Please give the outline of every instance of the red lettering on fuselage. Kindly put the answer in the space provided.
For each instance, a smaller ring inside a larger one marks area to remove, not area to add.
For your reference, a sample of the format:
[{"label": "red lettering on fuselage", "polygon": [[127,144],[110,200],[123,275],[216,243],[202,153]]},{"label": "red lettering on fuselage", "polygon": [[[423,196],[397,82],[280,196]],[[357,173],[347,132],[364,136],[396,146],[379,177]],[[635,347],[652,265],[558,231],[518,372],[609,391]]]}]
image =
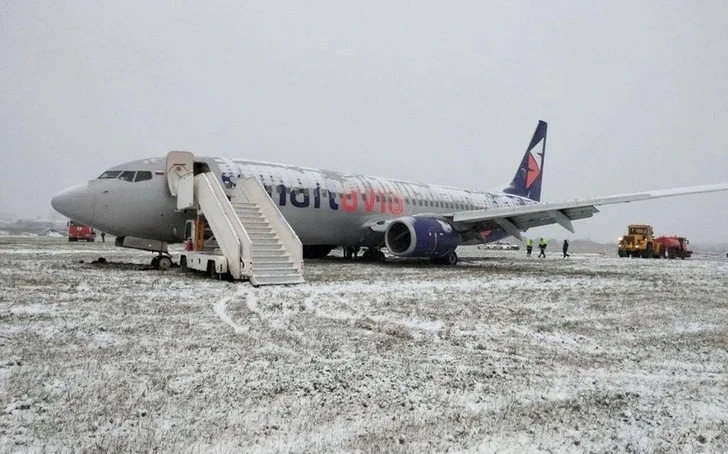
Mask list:
[{"label": "red lettering on fuselage", "polygon": [[340,205],[342,210],[349,212],[353,212],[357,211],[358,207],[358,193],[353,191],[345,194],[343,198],[342,196]]},{"label": "red lettering on fuselage", "polygon": [[394,215],[400,215],[403,211],[404,205],[401,198],[399,196],[392,194],[389,200],[389,212]]},{"label": "red lettering on fuselage", "polygon": [[371,189],[369,189],[368,193],[367,193],[365,198],[364,196],[364,207],[367,213],[368,212],[372,212],[375,202],[375,192]]},{"label": "red lettering on fuselage", "polygon": [[[340,209],[347,212],[356,212],[359,208],[359,197],[361,196],[363,208],[367,213],[371,213],[375,211],[377,205],[379,205],[379,212],[395,215],[400,215],[404,210],[404,206],[403,199],[398,195],[391,193],[385,194],[381,192],[369,189],[367,193],[360,193],[356,191],[351,191],[347,193],[340,193],[340,199],[338,205],[336,201],[337,197],[337,193],[330,191],[328,192],[329,204],[329,208],[335,211]],[[298,208],[308,208],[311,204],[311,198],[308,189],[288,189],[283,185],[279,185],[276,189],[279,206],[284,207],[289,199],[292,206]],[[321,192],[319,186],[313,189],[314,208],[321,208]],[[269,192],[269,197],[274,198],[274,192],[272,186]]]}]

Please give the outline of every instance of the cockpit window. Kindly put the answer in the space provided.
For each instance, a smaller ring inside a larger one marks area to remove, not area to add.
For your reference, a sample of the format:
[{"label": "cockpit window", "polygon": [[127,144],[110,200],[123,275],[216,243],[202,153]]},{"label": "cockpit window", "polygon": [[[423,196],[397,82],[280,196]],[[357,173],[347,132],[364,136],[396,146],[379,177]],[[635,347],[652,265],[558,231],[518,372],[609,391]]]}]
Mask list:
[{"label": "cockpit window", "polygon": [[123,171],[119,176],[118,178],[129,182],[133,182],[134,180],[135,171]]},{"label": "cockpit window", "polygon": [[134,182],[136,182],[148,180],[152,179],[152,175],[151,171],[138,171],[134,180]]},{"label": "cockpit window", "polygon": [[100,179],[114,179],[118,177],[121,173],[121,171],[106,171],[103,173],[97,178]]}]

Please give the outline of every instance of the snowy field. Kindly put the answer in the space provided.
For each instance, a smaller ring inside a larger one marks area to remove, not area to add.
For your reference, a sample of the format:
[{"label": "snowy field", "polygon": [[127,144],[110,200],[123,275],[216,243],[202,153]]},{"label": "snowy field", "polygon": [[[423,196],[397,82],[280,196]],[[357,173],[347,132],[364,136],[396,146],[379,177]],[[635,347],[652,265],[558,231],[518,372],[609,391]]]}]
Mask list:
[{"label": "snowy field", "polygon": [[[111,243],[68,243],[64,239],[3,236],[0,241],[0,451],[111,451],[438,452],[442,451],[569,452],[728,452],[728,259],[701,257],[683,261],[626,259],[574,251],[571,258],[526,259],[524,251],[486,251],[462,247],[458,267],[439,267],[393,260],[383,265],[348,262],[340,258],[305,262],[305,286],[252,288],[249,284],[216,281],[176,270],[158,271],[147,267],[152,254],[115,248]],[[102,255],[109,264],[90,263]]]}]

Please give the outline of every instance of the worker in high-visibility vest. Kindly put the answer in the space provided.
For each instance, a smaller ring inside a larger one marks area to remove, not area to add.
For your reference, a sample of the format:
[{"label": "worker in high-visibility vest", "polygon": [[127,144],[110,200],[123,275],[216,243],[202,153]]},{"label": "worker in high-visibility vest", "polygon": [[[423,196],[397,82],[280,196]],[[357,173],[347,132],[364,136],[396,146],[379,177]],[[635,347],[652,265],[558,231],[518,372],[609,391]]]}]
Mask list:
[{"label": "worker in high-visibility vest", "polygon": [[526,244],[527,256],[531,256],[531,255],[533,248],[533,239],[529,238]]},{"label": "worker in high-visibility vest", "polygon": [[542,236],[539,241],[539,243],[540,253],[538,257],[540,258],[541,257],[545,258],[546,256],[545,251],[547,246],[547,242],[546,241]]}]

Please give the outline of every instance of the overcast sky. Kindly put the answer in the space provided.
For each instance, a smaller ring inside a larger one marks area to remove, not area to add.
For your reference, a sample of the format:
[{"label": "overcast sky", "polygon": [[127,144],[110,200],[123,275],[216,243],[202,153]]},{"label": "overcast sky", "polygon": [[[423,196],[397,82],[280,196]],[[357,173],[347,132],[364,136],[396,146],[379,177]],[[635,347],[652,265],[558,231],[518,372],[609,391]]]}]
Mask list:
[{"label": "overcast sky", "polygon": [[[51,197],[66,186],[94,178],[111,165],[182,149],[202,155],[257,159],[483,190],[510,182],[539,118],[550,122],[542,199],[549,201],[728,181],[728,1],[635,2],[425,2],[370,1],[350,2],[276,2],[24,1],[0,0],[0,212],[17,217],[48,217]],[[528,234],[613,241],[632,222],[654,223],[658,232],[687,235],[694,241],[728,241],[728,192],[603,207],[593,219],[575,222],[576,236],[556,226],[534,230]]]}]

